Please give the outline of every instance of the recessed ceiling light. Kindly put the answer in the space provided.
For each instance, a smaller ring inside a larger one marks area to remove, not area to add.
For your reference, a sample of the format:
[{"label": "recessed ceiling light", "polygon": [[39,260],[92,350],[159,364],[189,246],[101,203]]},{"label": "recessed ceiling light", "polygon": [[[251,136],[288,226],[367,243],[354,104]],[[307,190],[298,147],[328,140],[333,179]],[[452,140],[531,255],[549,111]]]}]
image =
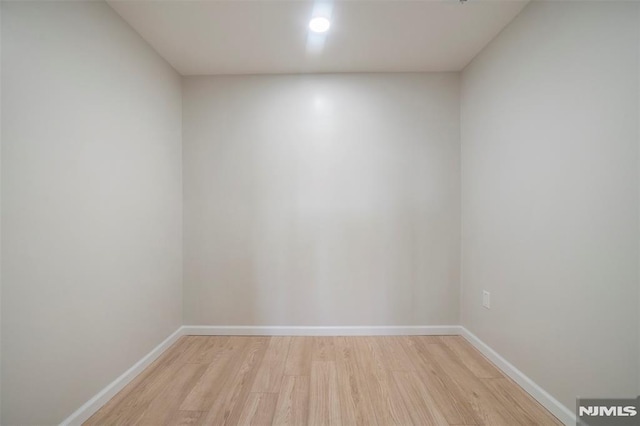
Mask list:
[{"label": "recessed ceiling light", "polygon": [[321,33],[325,32],[329,29],[331,24],[330,22],[327,18],[321,17],[314,17],[309,23],[309,29],[314,32]]}]

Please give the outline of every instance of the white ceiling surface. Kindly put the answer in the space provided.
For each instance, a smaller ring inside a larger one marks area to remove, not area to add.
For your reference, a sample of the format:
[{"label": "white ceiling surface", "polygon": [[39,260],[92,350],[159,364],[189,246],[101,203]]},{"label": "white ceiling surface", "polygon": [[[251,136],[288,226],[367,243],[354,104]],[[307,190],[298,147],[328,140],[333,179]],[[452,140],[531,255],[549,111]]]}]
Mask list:
[{"label": "white ceiling surface", "polygon": [[[108,0],[109,4],[182,75],[332,72],[385,72],[456,71],[461,69],[518,14],[527,2],[515,0],[470,0],[462,5],[458,0],[418,1],[387,0],[315,2],[310,1],[264,0],[248,1],[234,0]],[[308,22],[317,10],[331,15],[332,28],[327,32],[322,50],[311,51],[307,45]]]}]

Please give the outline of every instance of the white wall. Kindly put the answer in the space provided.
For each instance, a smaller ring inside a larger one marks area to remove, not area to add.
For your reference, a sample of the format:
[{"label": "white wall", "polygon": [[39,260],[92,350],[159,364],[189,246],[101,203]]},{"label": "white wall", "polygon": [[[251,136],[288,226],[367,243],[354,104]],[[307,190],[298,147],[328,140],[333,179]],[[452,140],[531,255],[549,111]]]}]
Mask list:
[{"label": "white wall", "polygon": [[186,324],[219,325],[423,325],[458,323],[459,277],[459,80],[457,74],[354,74],[330,75],[186,78],[183,85],[184,123],[184,312]]},{"label": "white wall", "polygon": [[[1,409],[2,405],[2,387],[1,383],[2,373],[2,348],[1,350],[2,335],[1,331],[2,327],[1,323],[2,315],[1,309],[2,305],[2,281],[1,264],[2,266],[1,255],[2,250],[1,243],[1,237],[0,240],[0,424],[2,417],[2,413]],[[2,84],[1,85],[2,65],[2,38],[1,36],[2,32],[1,17],[2,3],[0,0],[0,99],[2,98],[1,90]],[[0,187],[1,189],[1,163],[2,141],[2,106],[0,100]],[[1,202],[2,197],[0,189],[0,234],[1,236],[1,219],[2,215]]]},{"label": "white wall", "polygon": [[[462,323],[573,411],[576,396],[635,396],[638,383],[638,201],[638,4],[617,2],[533,2],[464,70],[462,88],[462,187],[463,237],[462,274],[463,280]],[[481,308],[481,290],[491,290],[492,306],[490,310]]]},{"label": "white wall", "polygon": [[181,78],[142,41],[106,4],[99,2],[2,2],[2,245],[3,249],[2,348],[3,424],[52,424],[60,422],[169,335],[181,324]]}]

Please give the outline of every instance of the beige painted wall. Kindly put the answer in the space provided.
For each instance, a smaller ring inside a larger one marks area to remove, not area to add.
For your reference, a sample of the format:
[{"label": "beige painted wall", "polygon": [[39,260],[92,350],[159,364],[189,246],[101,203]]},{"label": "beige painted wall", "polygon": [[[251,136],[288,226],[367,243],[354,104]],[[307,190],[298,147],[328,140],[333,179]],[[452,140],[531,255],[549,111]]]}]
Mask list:
[{"label": "beige painted wall", "polygon": [[456,324],[458,320],[459,280],[459,78],[453,74],[375,74],[185,78],[183,87],[184,121],[184,314],[186,324],[213,325],[417,325]]},{"label": "beige painted wall", "polygon": [[2,240],[3,253],[2,278],[2,424],[41,425],[60,422],[179,327],[181,319],[181,78],[142,41],[107,5],[101,2],[2,2]]},{"label": "beige painted wall", "polygon": [[[532,2],[462,73],[462,187],[463,237],[462,274],[463,280],[462,323],[570,409],[575,409],[575,396],[632,396],[638,389],[638,134],[638,4],[617,2]],[[490,311],[481,307],[481,290],[491,291],[492,305]]]}]

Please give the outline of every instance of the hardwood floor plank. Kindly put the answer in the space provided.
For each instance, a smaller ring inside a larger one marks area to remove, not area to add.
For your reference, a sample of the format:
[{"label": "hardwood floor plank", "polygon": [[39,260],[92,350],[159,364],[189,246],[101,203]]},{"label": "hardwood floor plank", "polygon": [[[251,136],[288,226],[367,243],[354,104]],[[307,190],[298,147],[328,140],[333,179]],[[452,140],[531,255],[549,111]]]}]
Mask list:
[{"label": "hardwood floor plank", "polygon": [[258,393],[278,393],[282,382],[286,361],[288,356],[289,346],[292,338],[288,336],[276,336],[270,338],[269,344],[258,370],[251,392]]},{"label": "hardwood floor plank", "polygon": [[240,426],[264,426],[272,424],[278,396],[278,393],[250,393],[246,403],[239,417],[237,425]]},{"label": "hardwood floor plank", "polygon": [[463,365],[459,361],[453,354],[442,345],[438,344],[429,344],[421,346],[435,362],[435,368],[442,375],[448,375],[452,380],[452,382],[467,399],[473,410],[476,417],[481,420],[475,423],[499,426],[511,426],[521,424],[515,416],[511,413],[509,408],[502,406],[491,393],[477,377]]},{"label": "hardwood floor plank", "polygon": [[341,416],[337,377],[337,373],[335,361],[312,361],[311,371],[309,399],[309,409],[308,424],[311,426],[319,426],[342,425]]},{"label": "hardwood floor plank", "polygon": [[312,362],[318,362],[335,361],[334,337],[327,337],[323,336],[321,337],[313,337]]},{"label": "hardwood floor plank", "polygon": [[416,375],[411,372],[403,371],[393,371],[394,382],[402,396],[414,425],[435,426],[449,426],[448,422],[437,406],[430,392],[422,381]]},{"label": "hardwood floor plank", "polygon": [[443,339],[448,337],[450,336],[409,336],[408,339],[411,339],[422,344],[444,344]]},{"label": "hardwood floor plank", "polygon": [[428,357],[428,353],[422,350],[420,342],[425,340],[411,338],[401,339],[401,343],[416,368],[415,373],[432,392],[434,400],[447,420],[450,425],[472,425],[481,420],[474,412],[472,407],[466,397],[452,381],[450,377],[442,374],[440,369],[435,368],[434,361]]},{"label": "hardwood floor plank", "polygon": [[181,366],[175,375],[171,377],[170,381],[164,384],[164,388],[150,403],[137,423],[141,425],[154,425],[167,424],[170,420],[194,385],[206,370],[207,366],[203,364],[186,363]]},{"label": "hardwood floor plank", "polygon": [[248,337],[244,337],[232,336],[226,343],[223,351],[220,352],[216,361],[212,362],[180,406],[180,410],[189,411],[208,411],[220,394],[224,392],[224,385],[240,366],[244,353],[252,338]]},{"label": "hardwood floor plank", "polygon": [[255,337],[250,341],[241,357],[238,364],[230,371],[226,381],[222,385],[224,390],[210,407],[202,423],[207,426],[212,425],[229,425],[234,426],[237,424],[244,405],[248,398],[260,364],[265,355],[266,350],[269,343],[270,337]]},{"label": "hardwood floor plank", "polygon": [[283,383],[278,398],[274,417],[273,424],[279,426],[295,426],[307,424],[308,419],[310,376],[284,376]]},{"label": "hardwood floor plank", "polygon": [[505,406],[513,408],[514,414],[522,424],[563,426],[561,422],[543,407],[514,382],[510,378],[503,377],[497,378],[484,379],[483,382],[487,388],[489,388],[498,401]]},{"label": "hardwood floor plank", "polygon": [[412,425],[411,418],[404,402],[396,387],[392,385],[392,381],[391,371],[385,368],[384,362],[380,359],[377,346],[373,342],[374,337],[355,337],[352,342],[356,348],[356,357],[368,389],[368,393],[375,416],[378,424],[386,426],[403,426]]},{"label": "hardwood floor plank", "polygon": [[314,341],[312,337],[303,336],[301,337],[292,337],[283,375],[304,376],[310,376],[311,364]]},{"label": "hardwood floor plank", "polygon": [[88,425],[98,425],[104,422],[106,418],[114,418],[116,412],[122,412],[132,410],[132,406],[136,404],[134,395],[144,393],[145,390],[154,379],[155,375],[161,374],[161,371],[169,369],[181,360],[200,349],[204,341],[196,339],[192,339],[193,336],[183,336],[131,382],[89,419],[84,423]]},{"label": "hardwood floor plank", "polygon": [[161,368],[168,368],[174,365],[180,365],[201,352],[208,342],[209,337],[205,336],[184,336],[180,339],[184,339],[181,347],[177,348],[178,350],[171,352],[162,362],[162,366],[158,366]]},{"label": "hardwood floor plank", "polygon": [[106,423],[121,424],[134,424],[140,419],[153,400],[160,395],[165,385],[176,375],[179,366],[193,353],[199,350],[205,342],[199,339],[192,339],[188,336],[179,340],[166,354],[162,356],[153,363],[135,379],[89,419],[84,424],[89,425],[101,425]]},{"label": "hardwood floor plank", "polygon": [[461,336],[446,336],[448,337],[442,339],[442,340],[449,350],[455,354],[462,363],[464,365],[478,378],[498,378],[503,376],[502,373],[481,354],[474,348]]},{"label": "hardwood floor plank", "polygon": [[352,339],[347,337],[336,337],[334,341],[336,357],[336,363],[342,422],[346,425],[352,425],[375,426],[377,423],[366,383],[366,376],[359,367],[356,356],[356,349],[352,343]]},{"label": "hardwood floor plank", "polygon": [[187,361],[188,363],[205,364],[210,363],[217,359],[221,352],[223,352],[231,336],[204,336],[205,342],[199,350],[191,354]]},{"label": "hardwood floor plank", "polygon": [[383,360],[388,369],[392,371],[415,371],[415,368],[413,364],[410,360],[401,343],[407,337],[395,336],[381,336],[373,339],[373,341],[377,344]]},{"label": "hardwood floor plank", "polygon": [[172,426],[191,426],[196,424],[199,420],[203,413],[199,411],[176,411],[170,421],[165,424]]},{"label": "hardwood floor plank", "polygon": [[446,336],[306,337],[223,336],[185,336],[180,339],[87,421],[85,425],[235,425],[240,424],[288,426],[318,425],[375,426],[481,425],[500,426],[532,425],[555,426],[562,424],[520,387],[508,378],[461,337]]}]

